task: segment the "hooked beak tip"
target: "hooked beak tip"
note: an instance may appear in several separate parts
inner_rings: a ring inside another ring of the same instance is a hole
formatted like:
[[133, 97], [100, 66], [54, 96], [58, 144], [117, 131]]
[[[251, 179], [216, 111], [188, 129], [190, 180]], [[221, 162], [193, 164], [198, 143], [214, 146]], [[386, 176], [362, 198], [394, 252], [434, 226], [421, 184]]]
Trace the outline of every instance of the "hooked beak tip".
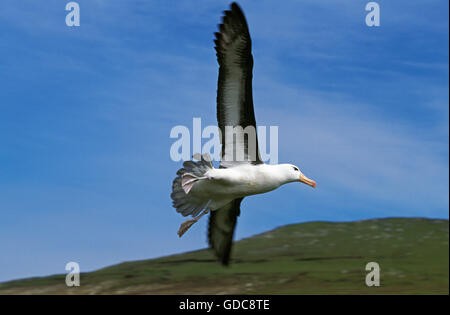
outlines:
[[316, 188], [316, 183], [315, 181], [310, 179], [303, 175], [304, 176], [300, 176], [300, 182], [304, 183], [314, 188]]

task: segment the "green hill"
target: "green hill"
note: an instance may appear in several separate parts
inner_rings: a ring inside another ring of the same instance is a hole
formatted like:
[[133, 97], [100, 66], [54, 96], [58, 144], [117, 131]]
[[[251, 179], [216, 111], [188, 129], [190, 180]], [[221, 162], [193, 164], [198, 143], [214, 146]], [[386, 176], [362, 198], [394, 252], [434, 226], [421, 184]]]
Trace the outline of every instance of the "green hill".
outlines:
[[[218, 264], [209, 250], [202, 250], [154, 259], [122, 263], [92, 272], [81, 274], [81, 287], [65, 287], [65, 275], [61, 275], [12, 281], [0, 284], [0, 294], [348, 294], [449, 294], [449, 221], [417, 218], [388, 218], [351, 222], [314, 222], [289, 225], [236, 242], [233, 252], [233, 263], [227, 268]], [[381, 287], [369, 287], [365, 286], [366, 263], [376, 261], [381, 267]]]

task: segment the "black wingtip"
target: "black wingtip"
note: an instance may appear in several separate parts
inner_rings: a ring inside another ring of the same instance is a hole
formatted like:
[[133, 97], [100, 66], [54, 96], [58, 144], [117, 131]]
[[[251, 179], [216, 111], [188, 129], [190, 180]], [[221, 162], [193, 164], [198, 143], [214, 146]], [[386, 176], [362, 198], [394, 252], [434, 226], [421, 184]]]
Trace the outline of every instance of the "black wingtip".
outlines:
[[242, 11], [242, 10], [237, 2], [232, 2], [230, 6], [231, 9], [238, 10]]
[[231, 7], [231, 11], [237, 13], [242, 16], [244, 16], [244, 14], [242, 8], [235, 2], [233, 2], [230, 7]]

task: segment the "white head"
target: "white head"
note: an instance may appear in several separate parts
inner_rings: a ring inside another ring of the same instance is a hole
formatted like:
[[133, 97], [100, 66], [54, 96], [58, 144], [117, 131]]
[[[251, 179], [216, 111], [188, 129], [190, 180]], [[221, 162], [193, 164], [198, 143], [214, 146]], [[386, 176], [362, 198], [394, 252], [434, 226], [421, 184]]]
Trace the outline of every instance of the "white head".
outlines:
[[294, 182], [298, 181], [306, 184], [314, 188], [316, 187], [316, 183], [315, 181], [308, 178], [301, 172], [297, 166], [290, 164], [281, 164], [279, 165], [278, 165], [283, 176], [286, 182]]

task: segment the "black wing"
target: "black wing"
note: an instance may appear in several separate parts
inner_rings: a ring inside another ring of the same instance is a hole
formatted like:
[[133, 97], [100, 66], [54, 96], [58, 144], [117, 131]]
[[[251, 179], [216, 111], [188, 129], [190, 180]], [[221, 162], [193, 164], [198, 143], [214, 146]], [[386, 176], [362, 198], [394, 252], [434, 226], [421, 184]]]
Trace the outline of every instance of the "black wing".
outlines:
[[[252, 78], [253, 58], [251, 52], [251, 40], [246, 20], [242, 11], [236, 3], [232, 3], [230, 10], [225, 11], [222, 22], [219, 26], [220, 32], [216, 33], [215, 46], [218, 62], [220, 66], [219, 71], [217, 97], [217, 118], [221, 134], [222, 152], [221, 165], [225, 167], [240, 163], [247, 163], [258, 164], [262, 163], [259, 153], [256, 131], [256, 124], [253, 106], [252, 91]], [[231, 128], [226, 127], [236, 127], [233, 134]]]
[[225, 206], [217, 210], [211, 212], [209, 220], [208, 239], [210, 247], [213, 249], [216, 255], [223, 265], [228, 265], [229, 263], [233, 239], [233, 236], [237, 220], [237, 217], [240, 213], [240, 204], [243, 198], [239, 198], [234, 200]]

